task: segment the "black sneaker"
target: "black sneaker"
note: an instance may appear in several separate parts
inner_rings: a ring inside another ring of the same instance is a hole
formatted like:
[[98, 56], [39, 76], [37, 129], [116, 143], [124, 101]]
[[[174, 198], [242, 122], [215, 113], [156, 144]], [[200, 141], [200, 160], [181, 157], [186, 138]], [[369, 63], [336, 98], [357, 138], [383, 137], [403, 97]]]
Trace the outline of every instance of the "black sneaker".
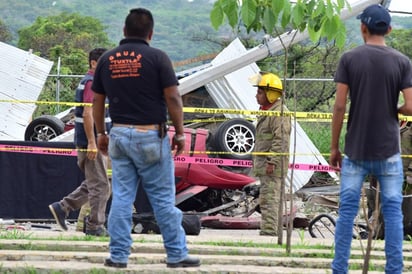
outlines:
[[67, 226], [65, 222], [66, 217], [66, 213], [61, 206], [59, 202], [55, 202], [51, 204], [50, 203], [49, 208], [54, 217], [56, 221], [60, 226], [63, 230], [67, 231], [68, 230]]
[[188, 255], [185, 259], [179, 262], [175, 263], [167, 263], [167, 267], [171, 268], [186, 267], [196, 267], [200, 266], [200, 260], [197, 258], [189, 256]]
[[99, 227], [99, 228], [95, 230], [91, 230], [87, 229], [85, 230], [85, 234], [88, 235], [104, 237], [108, 237], [109, 235], [107, 231], [104, 227]]
[[127, 263], [118, 263], [112, 262], [110, 258], [109, 258], [105, 260], [104, 265], [105, 266], [119, 268], [125, 268], [127, 267]]

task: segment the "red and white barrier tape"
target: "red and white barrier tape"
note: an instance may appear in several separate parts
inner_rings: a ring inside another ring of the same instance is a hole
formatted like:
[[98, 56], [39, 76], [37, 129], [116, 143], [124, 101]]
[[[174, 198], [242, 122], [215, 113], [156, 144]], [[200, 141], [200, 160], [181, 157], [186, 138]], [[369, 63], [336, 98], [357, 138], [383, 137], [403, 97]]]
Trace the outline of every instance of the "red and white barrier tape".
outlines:
[[19, 146], [14, 145], [10, 145], [0, 144], [0, 151], [9, 152], [25, 153], [34, 154], [52, 155], [65, 156], [77, 156], [77, 151], [74, 149], [66, 148], [61, 148], [41, 147], [27, 146], [17, 145]]
[[[175, 156], [174, 159], [175, 163], [192, 164], [218, 165], [223, 166], [249, 167], [253, 167], [253, 162], [249, 160], [229, 159], [215, 158], [197, 157], [179, 156]], [[327, 165], [323, 165], [295, 163], [296, 164], [289, 164], [289, 169], [302, 170], [310, 171], [327, 172], [334, 172], [335, 170], [331, 167]]]
[[[252, 167], [254, 163], [250, 160], [228, 159], [219, 158], [199, 157], [179, 156], [175, 156], [174, 159], [175, 163], [190, 164], [216, 165], [223, 166], [248, 167]], [[38, 154], [48, 155], [69, 156], [77, 156], [77, 150], [73, 149], [56, 148], [44, 147], [24, 146], [8, 145], [0, 144], [0, 151], [23, 153]], [[335, 170], [331, 167], [327, 165], [295, 163], [296, 164], [289, 164], [289, 169], [323, 172], [334, 172]]]

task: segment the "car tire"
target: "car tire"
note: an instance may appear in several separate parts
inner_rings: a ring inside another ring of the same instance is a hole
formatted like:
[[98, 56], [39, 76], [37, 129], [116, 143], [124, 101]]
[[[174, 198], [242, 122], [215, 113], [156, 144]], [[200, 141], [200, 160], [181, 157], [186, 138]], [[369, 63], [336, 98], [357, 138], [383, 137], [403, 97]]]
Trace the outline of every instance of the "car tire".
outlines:
[[223, 152], [221, 157], [226, 158], [233, 159], [248, 160], [252, 159], [252, 154], [245, 154], [253, 152], [254, 147], [255, 143], [255, 138], [256, 130], [254, 125], [250, 122], [244, 119], [236, 118], [224, 122], [218, 127], [214, 135], [213, 142], [213, 146], [215, 150], [219, 152]]
[[44, 115], [35, 119], [27, 126], [24, 137], [25, 141], [44, 141], [46, 142], [60, 135], [64, 132], [64, 123], [59, 119], [53, 116], [49, 115]]

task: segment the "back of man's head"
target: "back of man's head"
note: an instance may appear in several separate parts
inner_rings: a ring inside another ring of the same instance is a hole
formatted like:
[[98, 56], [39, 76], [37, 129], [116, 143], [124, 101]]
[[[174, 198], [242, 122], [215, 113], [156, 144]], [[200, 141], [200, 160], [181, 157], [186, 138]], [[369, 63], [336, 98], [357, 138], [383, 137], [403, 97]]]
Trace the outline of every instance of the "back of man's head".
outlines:
[[388, 30], [389, 30], [391, 21], [391, 17], [387, 9], [380, 5], [376, 4], [369, 6], [360, 14], [355, 18], [362, 20], [361, 21], [368, 29], [370, 34], [375, 35], [383, 35], [387, 34]]
[[95, 61], [97, 62], [100, 57], [107, 49], [105, 48], [95, 48], [89, 52], [89, 66], [91, 66], [91, 61]]
[[150, 11], [146, 9], [142, 8], [135, 8], [137, 9], [132, 9], [126, 18], [125, 23], [125, 37], [137, 37], [147, 39], [152, 31], [154, 26], [154, 22], [153, 17]]

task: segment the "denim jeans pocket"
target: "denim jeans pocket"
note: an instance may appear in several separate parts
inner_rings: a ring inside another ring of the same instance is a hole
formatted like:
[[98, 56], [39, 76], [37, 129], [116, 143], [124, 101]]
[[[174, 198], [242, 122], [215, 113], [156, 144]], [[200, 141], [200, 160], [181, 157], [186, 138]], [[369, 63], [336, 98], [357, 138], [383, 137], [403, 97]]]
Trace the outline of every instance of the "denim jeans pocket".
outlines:
[[399, 154], [397, 154], [389, 158], [382, 162], [381, 172], [386, 175], [395, 175], [402, 174], [403, 170], [402, 161]]
[[356, 161], [351, 160], [346, 156], [343, 158], [341, 174], [352, 175], [356, 175], [360, 173], [362, 168], [356, 163]]
[[154, 137], [152, 141], [153, 142], [147, 142], [136, 144], [138, 145], [138, 149], [141, 153], [141, 158], [144, 163], [149, 165], [160, 161], [161, 155], [160, 157], [161, 151], [161, 143], [160, 139], [155, 140]]
[[121, 147], [119, 146], [121, 141], [122, 136], [120, 134], [116, 134], [115, 130], [112, 130], [110, 133], [110, 140], [108, 146], [108, 150], [111, 158], [117, 158], [122, 155]]

